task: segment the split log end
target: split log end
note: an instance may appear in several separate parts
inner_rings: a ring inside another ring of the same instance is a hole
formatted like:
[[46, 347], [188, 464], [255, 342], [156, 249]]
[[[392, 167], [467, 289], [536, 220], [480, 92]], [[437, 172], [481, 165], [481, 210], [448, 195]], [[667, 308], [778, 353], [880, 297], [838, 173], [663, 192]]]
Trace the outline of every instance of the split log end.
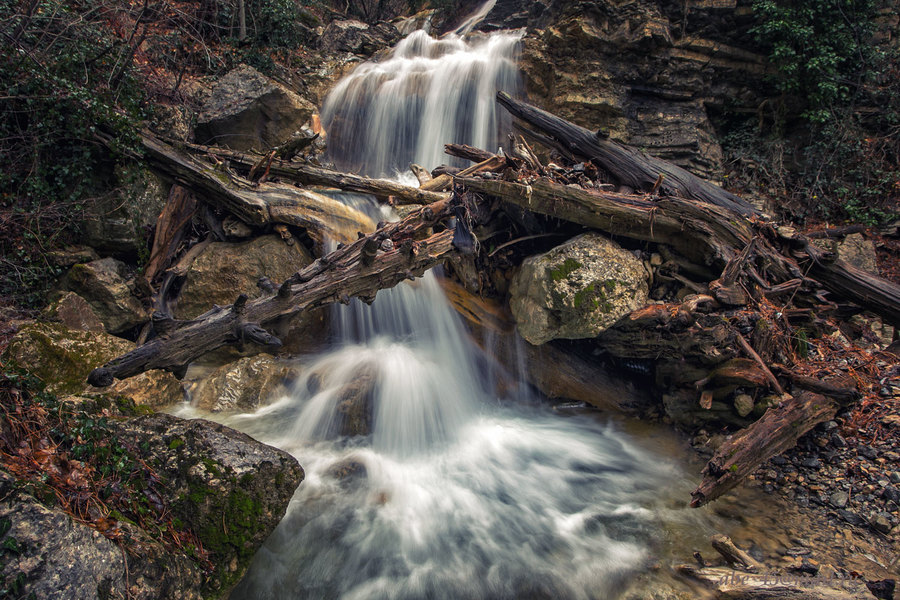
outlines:
[[97, 367], [89, 375], [87, 381], [89, 384], [95, 387], [109, 387], [114, 381], [114, 377], [110, 369], [103, 367]]

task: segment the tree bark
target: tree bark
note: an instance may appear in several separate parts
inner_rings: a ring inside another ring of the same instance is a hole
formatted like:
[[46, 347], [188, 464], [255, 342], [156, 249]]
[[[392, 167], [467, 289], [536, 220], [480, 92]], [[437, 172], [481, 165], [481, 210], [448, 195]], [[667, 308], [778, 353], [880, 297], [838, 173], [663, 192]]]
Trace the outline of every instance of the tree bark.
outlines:
[[225, 170], [207, 165], [146, 134], [142, 139], [148, 166], [198, 195], [203, 201], [220, 206], [246, 223], [257, 226], [278, 223], [305, 228], [316, 242], [321, 244], [326, 237], [348, 242], [357, 238], [357, 232], [372, 232], [375, 225], [368, 216], [329, 197], [289, 186], [268, 184], [255, 186], [230, 174]]
[[[270, 176], [275, 176], [302, 184], [332, 187], [347, 191], [370, 194], [384, 201], [392, 197], [397, 204], [430, 204], [447, 198], [447, 194], [424, 191], [389, 180], [369, 178], [349, 173], [344, 173], [303, 163], [275, 160], [269, 168]], [[205, 154], [227, 159], [232, 166], [243, 172], [248, 172], [258, 162], [260, 157], [222, 148], [183, 143], [184, 148], [194, 154]], [[146, 134], [143, 138], [146, 147], [148, 141], [162, 143]]]
[[[449, 200], [418, 210], [402, 221], [388, 224], [376, 231], [319, 259], [281, 284], [276, 295], [249, 301], [243, 293], [232, 306], [216, 307], [193, 320], [176, 321], [164, 313], [154, 313], [153, 322], [158, 336], [142, 346], [95, 369], [87, 380], [94, 386], [108, 386], [117, 378], [126, 378], [151, 369], [165, 369], [180, 374], [188, 364], [208, 352], [227, 344], [242, 346], [246, 341], [276, 347], [281, 345], [281, 341], [263, 329], [267, 323], [333, 302], [348, 302], [352, 296], [372, 301], [377, 291], [420, 275], [454, 251], [452, 244], [453, 230], [446, 230], [419, 241], [415, 241], [416, 234], [433, 226], [442, 218], [449, 215], [451, 208]], [[378, 249], [373, 255], [367, 252], [374, 244]]]
[[699, 507], [717, 498], [734, 487], [745, 477], [754, 471], [767, 460], [794, 446], [800, 437], [815, 426], [834, 417], [840, 407], [837, 401], [809, 391], [805, 391], [797, 396], [783, 401], [781, 405], [769, 408], [761, 418], [723, 443], [702, 471], [704, 478], [700, 484], [692, 493], [691, 507]]
[[571, 153], [585, 160], [590, 160], [610, 173], [622, 184], [637, 190], [651, 191], [661, 174], [664, 178], [659, 189], [662, 194], [694, 199], [727, 208], [740, 214], [750, 216], [759, 212], [739, 197], [713, 184], [702, 179], [671, 163], [645, 154], [635, 148], [621, 144], [609, 139], [599, 137], [594, 133], [528, 104], [514, 99], [503, 91], [497, 93], [497, 101], [516, 117], [522, 119], [548, 136]]

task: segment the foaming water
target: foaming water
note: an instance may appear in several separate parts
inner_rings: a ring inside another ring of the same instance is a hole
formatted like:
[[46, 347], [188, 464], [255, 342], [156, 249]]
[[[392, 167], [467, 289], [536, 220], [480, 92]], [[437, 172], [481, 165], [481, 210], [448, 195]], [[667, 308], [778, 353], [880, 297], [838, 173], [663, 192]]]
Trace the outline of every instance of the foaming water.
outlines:
[[364, 172], [374, 176], [390, 176], [397, 172], [406, 171], [412, 161], [429, 169], [451, 160], [442, 151], [445, 143], [463, 143], [494, 150], [506, 117], [500, 113], [495, 101], [496, 90], [514, 92], [520, 83], [516, 63], [521, 32], [502, 32], [466, 40], [455, 33], [436, 40], [423, 31], [416, 31], [401, 41], [383, 60], [362, 64], [340, 82], [327, 98], [322, 110], [322, 121], [329, 133], [329, 155], [340, 167]]
[[[669, 545], [671, 532], [704, 532], [699, 514], [672, 505], [673, 494], [686, 498], [690, 487], [676, 465], [640, 445], [617, 426], [594, 419], [555, 414], [526, 393], [526, 385], [501, 400], [494, 391], [497, 365], [479, 357], [431, 273], [417, 282], [380, 291], [372, 307], [355, 301], [334, 311], [334, 348], [310, 362], [292, 393], [253, 413], [212, 416], [295, 455], [307, 472], [281, 524], [258, 553], [247, 575], [230, 596], [234, 599], [578, 599], [619, 597], [627, 581]], [[385, 175], [414, 162], [430, 167], [442, 161], [442, 144], [452, 141], [492, 148], [500, 137], [494, 99], [496, 89], [517, 85], [514, 63], [519, 34], [502, 32], [468, 41], [454, 35], [439, 41], [417, 31], [405, 39], [382, 61], [361, 65], [330, 94], [323, 112], [335, 161], [372, 175]], [[380, 221], [386, 215], [366, 197], [334, 194]], [[187, 416], [208, 416], [186, 407]]]

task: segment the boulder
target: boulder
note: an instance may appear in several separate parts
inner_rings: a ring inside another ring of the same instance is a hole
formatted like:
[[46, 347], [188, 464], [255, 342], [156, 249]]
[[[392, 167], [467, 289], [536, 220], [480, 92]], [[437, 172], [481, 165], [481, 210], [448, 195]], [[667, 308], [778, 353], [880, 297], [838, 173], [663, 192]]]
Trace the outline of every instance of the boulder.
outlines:
[[[136, 524], [113, 514], [101, 522], [106, 531], [117, 531], [127, 546], [121, 547], [90, 526], [77, 522], [55, 505], [45, 506], [22, 490], [43, 488], [0, 472], [0, 541], [4, 549], [0, 567], [7, 589], [16, 588], [15, 597], [59, 599], [132, 598], [138, 600], [224, 598], [246, 570], [252, 556], [284, 516], [291, 497], [305, 474], [292, 456], [221, 425], [201, 420], [188, 421], [162, 414], [126, 419], [118, 418], [103, 420], [104, 426], [131, 459], [151, 466], [155, 483], [144, 490], [153, 510], [166, 512], [177, 531], [145, 531]], [[192, 544], [199, 543], [209, 561], [199, 560]], [[82, 399], [87, 415], [101, 407]], [[180, 542], [163, 545], [177, 532]]]
[[198, 117], [196, 133], [198, 143], [226, 146], [238, 150], [268, 150], [285, 142], [305, 123], [316, 110], [314, 105], [279, 83], [265, 76], [249, 66], [241, 65], [228, 73], [215, 84]]
[[213, 412], [230, 411], [252, 411], [270, 400], [287, 392], [290, 385], [297, 378], [300, 369], [298, 364], [278, 359], [268, 354], [261, 354], [251, 357], [246, 357], [217, 368], [205, 377], [193, 383], [190, 393], [191, 403], [196, 407]]
[[73, 266], [64, 277], [61, 283], [62, 289], [74, 292], [85, 299], [102, 322], [106, 330], [111, 333], [121, 333], [147, 321], [149, 317], [147, 312], [134, 293], [133, 282], [127, 279], [127, 268], [125, 264], [113, 258], [105, 258]]
[[0, 522], [10, 524], [0, 541], [6, 548], [15, 547], [17, 552], [6, 552], [0, 567], [0, 574], [8, 582], [17, 581], [18, 597], [51, 600], [94, 600], [98, 598], [131, 598], [135, 600], [155, 600], [163, 597], [178, 600], [200, 600], [203, 596], [201, 592], [202, 572], [191, 560], [184, 556], [172, 553], [136, 529], [129, 527], [129, 533], [140, 540], [139, 554], [125, 554], [122, 549], [95, 529], [74, 520], [59, 508], [44, 506], [29, 495], [15, 491], [14, 478], [0, 471], [1, 485], [8, 489], [0, 503]]
[[[225, 305], [232, 304], [240, 293], [246, 293], [252, 298], [260, 297], [261, 292], [257, 284], [260, 277], [264, 276], [278, 285], [298, 270], [310, 264], [313, 259], [300, 244], [288, 245], [277, 235], [266, 235], [241, 243], [218, 242], [212, 244], [193, 262], [182, 287], [175, 313], [176, 317], [182, 319], [194, 318], [212, 308], [214, 304]], [[285, 350], [293, 351], [319, 341], [326, 322], [326, 310], [303, 311], [286, 325], [287, 335], [278, 336], [286, 343]]]
[[529, 342], [536, 345], [555, 339], [574, 339], [595, 337], [626, 314], [645, 305], [648, 300], [648, 275], [639, 259], [607, 238], [595, 233], [587, 233], [579, 236], [545, 254], [529, 257], [523, 263], [512, 279], [510, 289], [510, 307], [516, 320], [519, 333]]
[[59, 322], [69, 329], [84, 331], [101, 332], [105, 330], [102, 322], [87, 302], [80, 296], [72, 292], [63, 292], [62, 296], [42, 310], [42, 317], [47, 320]]
[[123, 380], [117, 381], [108, 388], [94, 388], [85, 382], [91, 370], [134, 348], [136, 344], [102, 332], [72, 330], [59, 323], [36, 323], [22, 328], [10, 342], [2, 356], [4, 360], [8, 360], [29, 371], [43, 380], [49, 391], [58, 394], [106, 394], [127, 396], [137, 404], [153, 407], [169, 405], [182, 401], [183, 395], [181, 385], [173, 375], [165, 371], [154, 370]]
[[148, 170], [122, 170], [117, 171], [118, 186], [115, 193], [101, 198], [95, 203], [88, 206], [83, 223], [83, 242], [105, 254], [134, 257], [149, 252], [148, 243], [149, 234], [167, 200], [170, 184]]
[[118, 425], [124, 445], [131, 444], [135, 448], [145, 448], [146, 459], [167, 483], [165, 500], [176, 518], [197, 535], [203, 547], [209, 554], [214, 567], [206, 582], [207, 596], [225, 597], [244, 574], [252, 557], [283, 517], [293, 493], [304, 477], [303, 470], [294, 458], [285, 452], [258, 442], [246, 435], [222, 425], [203, 420], [184, 420], [168, 414], [155, 414], [126, 421]]
[[834, 252], [839, 259], [857, 268], [878, 275], [876, 248], [873, 241], [865, 238], [859, 232], [846, 236], [842, 240], [820, 239], [813, 240], [814, 244], [824, 250]]
[[350, 20], [334, 20], [326, 27], [321, 36], [319, 42], [320, 49], [330, 53], [347, 52], [367, 57], [380, 50], [390, 47], [400, 39], [401, 35], [395, 26], [389, 23], [383, 22], [371, 25], [352, 19]]

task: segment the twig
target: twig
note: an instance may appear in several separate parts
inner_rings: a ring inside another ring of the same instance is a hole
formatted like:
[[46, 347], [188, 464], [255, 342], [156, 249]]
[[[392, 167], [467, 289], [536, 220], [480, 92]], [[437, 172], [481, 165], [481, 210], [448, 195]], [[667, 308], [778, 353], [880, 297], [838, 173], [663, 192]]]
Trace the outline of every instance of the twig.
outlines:
[[744, 338], [739, 332], [736, 336], [739, 343], [744, 351], [754, 360], [760, 365], [766, 377], [780, 396], [784, 396], [785, 392], [784, 391], [771, 371], [759, 355]]

